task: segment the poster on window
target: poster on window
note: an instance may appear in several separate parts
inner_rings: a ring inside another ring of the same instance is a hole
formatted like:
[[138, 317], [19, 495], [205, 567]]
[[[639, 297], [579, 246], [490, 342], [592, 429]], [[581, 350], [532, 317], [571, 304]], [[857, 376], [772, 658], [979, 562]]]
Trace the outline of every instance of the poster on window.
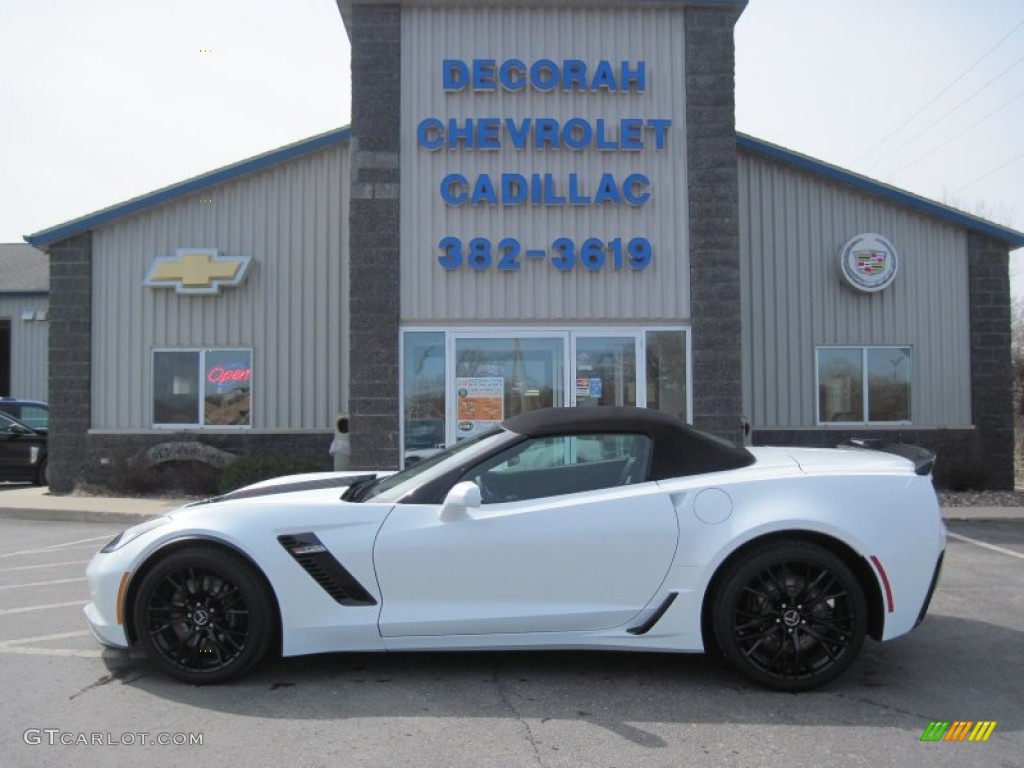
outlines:
[[500, 423], [504, 417], [504, 379], [500, 377], [465, 377], [456, 379], [457, 391], [457, 413], [456, 438], [459, 440], [471, 437]]

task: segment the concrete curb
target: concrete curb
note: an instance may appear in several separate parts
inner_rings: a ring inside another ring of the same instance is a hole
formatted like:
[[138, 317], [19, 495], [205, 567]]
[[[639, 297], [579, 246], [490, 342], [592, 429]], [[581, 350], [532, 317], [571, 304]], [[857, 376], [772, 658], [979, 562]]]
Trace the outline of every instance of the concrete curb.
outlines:
[[134, 524], [153, 516], [152, 514], [135, 512], [90, 510], [60, 509], [0, 508], [0, 519], [14, 519], [49, 522], [123, 523], [129, 525]]

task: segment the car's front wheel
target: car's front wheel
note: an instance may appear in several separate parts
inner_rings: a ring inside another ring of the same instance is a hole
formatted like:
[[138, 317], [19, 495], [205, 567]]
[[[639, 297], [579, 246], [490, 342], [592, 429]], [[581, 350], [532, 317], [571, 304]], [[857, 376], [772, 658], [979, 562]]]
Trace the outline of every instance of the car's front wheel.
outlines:
[[852, 571], [838, 556], [816, 544], [797, 540], [765, 544], [732, 566], [716, 588], [713, 606], [715, 639], [721, 651], [733, 667], [751, 679], [769, 688], [788, 691], [808, 690], [836, 678], [853, 662], [863, 643], [867, 629], [867, 605], [863, 589]]
[[44, 456], [37, 469], [36, 475], [33, 479], [33, 484], [40, 486], [48, 485], [48, 457]]
[[173, 553], [155, 565], [143, 578], [134, 603], [134, 627], [141, 646], [157, 666], [174, 677], [189, 683], [215, 683], [243, 673], [261, 660], [269, 650], [273, 637], [274, 617], [273, 602], [262, 576], [246, 561], [237, 555], [215, 547], [198, 546]]

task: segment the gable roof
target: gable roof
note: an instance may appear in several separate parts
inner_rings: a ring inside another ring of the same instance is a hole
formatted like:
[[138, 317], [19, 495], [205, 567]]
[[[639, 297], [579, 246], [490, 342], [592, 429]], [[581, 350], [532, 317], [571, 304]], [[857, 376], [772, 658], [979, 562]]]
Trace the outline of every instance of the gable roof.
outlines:
[[[196, 192], [207, 187], [237, 178], [321, 149], [350, 141], [351, 129], [345, 126], [209, 172], [27, 236], [24, 241], [38, 248], [45, 248], [56, 241], [91, 230], [115, 220]], [[742, 133], [737, 133], [737, 150], [771, 159], [883, 198], [894, 203], [949, 222], [958, 227], [990, 236], [1015, 248], [1024, 246], [1024, 233], [1008, 228], [816, 159]]]
[[46, 253], [30, 245], [21, 243], [0, 243], [0, 294], [45, 294], [49, 292], [49, 258]]
[[922, 213], [939, 218], [964, 229], [984, 234], [1014, 247], [1024, 246], [1024, 233], [994, 223], [861, 175], [745, 134], [737, 133], [737, 146], [739, 150], [764, 157], [792, 166], [846, 186], [852, 187]]
[[119, 218], [125, 217], [190, 194], [211, 186], [233, 180], [241, 176], [259, 171], [294, 158], [349, 141], [352, 131], [346, 126], [299, 141], [166, 187], [24, 237], [26, 242], [39, 248], [43, 248], [62, 239], [94, 229]]

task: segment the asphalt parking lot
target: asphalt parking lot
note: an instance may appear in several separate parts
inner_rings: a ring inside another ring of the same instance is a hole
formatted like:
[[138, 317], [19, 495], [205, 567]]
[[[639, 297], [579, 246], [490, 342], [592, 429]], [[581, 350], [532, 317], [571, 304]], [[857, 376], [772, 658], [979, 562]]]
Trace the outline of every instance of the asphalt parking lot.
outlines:
[[[80, 610], [88, 598], [84, 564], [121, 526], [110, 524], [0, 520], [0, 666], [4, 688], [0, 712], [4, 766], [240, 765], [253, 766], [693, 766], [836, 765], [1019, 766], [1024, 764], [1024, 658], [1024, 520], [952, 522], [945, 570], [928, 619], [915, 633], [885, 646], [872, 642], [845, 677], [820, 691], [797, 695], [772, 693], [753, 687], [704, 656], [610, 653], [546, 653], [346, 654], [273, 661], [239, 683], [203, 688], [179, 684], [161, 676], [140, 657], [101, 649], [87, 632]], [[931, 720], [995, 720], [998, 724], [986, 743], [920, 742]]]

